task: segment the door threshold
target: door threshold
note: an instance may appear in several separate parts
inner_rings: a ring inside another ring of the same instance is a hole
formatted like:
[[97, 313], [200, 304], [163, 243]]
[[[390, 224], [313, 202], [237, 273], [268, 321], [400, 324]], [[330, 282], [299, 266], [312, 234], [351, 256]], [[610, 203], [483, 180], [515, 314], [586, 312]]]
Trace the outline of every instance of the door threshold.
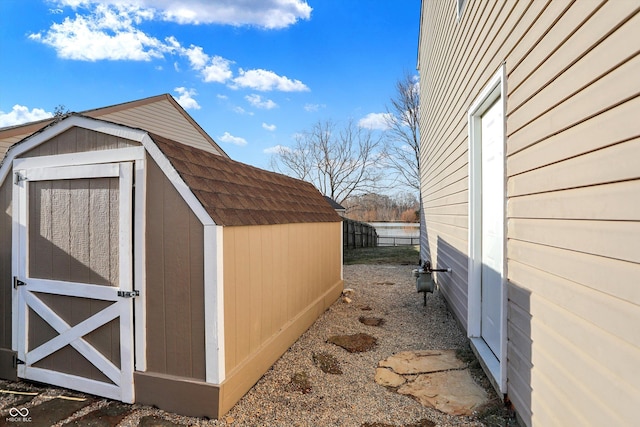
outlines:
[[483, 339], [479, 337], [471, 337], [469, 338], [472, 350], [476, 356], [488, 378], [498, 395], [502, 395], [506, 393], [506, 389], [502, 389], [501, 385], [503, 382], [501, 376], [502, 371], [500, 362]]

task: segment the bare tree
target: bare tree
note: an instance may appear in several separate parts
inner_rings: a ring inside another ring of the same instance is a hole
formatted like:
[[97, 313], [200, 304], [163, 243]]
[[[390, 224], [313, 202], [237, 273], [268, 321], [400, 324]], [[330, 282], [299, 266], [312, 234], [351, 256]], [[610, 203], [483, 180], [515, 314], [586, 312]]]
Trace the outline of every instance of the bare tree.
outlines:
[[320, 192], [340, 203], [353, 194], [374, 190], [381, 175], [380, 170], [375, 166], [381, 144], [380, 138], [374, 137], [371, 131], [358, 127], [353, 121], [349, 121], [344, 127], [340, 128], [332, 121], [319, 121], [309, 130], [297, 135], [295, 143], [292, 147], [281, 147], [271, 158], [270, 165], [273, 170], [310, 182], [316, 186]]
[[54, 117], [58, 119], [63, 117], [67, 115], [70, 111], [62, 104], [60, 104], [54, 108]]
[[385, 151], [390, 168], [396, 172], [398, 180], [407, 187], [419, 190], [420, 186], [420, 174], [419, 170], [420, 150], [419, 123], [419, 84], [416, 76], [407, 72], [397, 81], [395, 95], [390, 99], [391, 104], [387, 108], [387, 125], [389, 129], [387, 133], [387, 139], [385, 145]]

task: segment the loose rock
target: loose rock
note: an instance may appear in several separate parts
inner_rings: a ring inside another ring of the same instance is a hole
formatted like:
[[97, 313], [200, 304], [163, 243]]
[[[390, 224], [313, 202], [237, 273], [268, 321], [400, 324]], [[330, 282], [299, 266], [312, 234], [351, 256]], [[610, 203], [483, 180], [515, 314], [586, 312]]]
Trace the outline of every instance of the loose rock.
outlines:
[[364, 333], [359, 333], [351, 335], [338, 335], [329, 337], [327, 341], [339, 346], [352, 353], [357, 352], [365, 352], [374, 348], [377, 342], [376, 338]]
[[383, 318], [373, 317], [368, 317], [362, 316], [358, 318], [361, 324], [362, 323], [368, 326], [374, 326], [378, 327], [383, 325], [385, 321]]
[[312, 357], [314, 364], [320, 368], [323, 372], [331, 374], [343, 374], [338, 361], [335, 357], [328, 353], [321, 352], [323, 353], [313, 353]]

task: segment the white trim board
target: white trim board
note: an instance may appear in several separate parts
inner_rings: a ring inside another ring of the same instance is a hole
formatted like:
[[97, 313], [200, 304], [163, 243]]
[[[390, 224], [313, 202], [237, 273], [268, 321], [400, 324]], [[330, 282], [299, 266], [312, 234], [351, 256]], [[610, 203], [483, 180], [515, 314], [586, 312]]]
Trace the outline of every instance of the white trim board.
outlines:
[[[506, 246], [506, 193], [503, 194], [502, 218], [502, 227], [503, 231], [502, 240], [503, 254], [499, 273], [501, 277], [500, 300], [500, 348], [498, 354], [494, 354], [483, 340], [481, 331], [482, 309], [481, 283], [482, 265], [482, 215], [481, 208], [482, 204], [481, 159], [481, 116], [497, 101], [501, 103], [503, 120], [503, 139], [506, 139], [506, 75], [505, 64], [502, 64], [483, 89], [468, 110], [469, 156], [469, 220], [468, 275], [467, 330], [468, 336], [477, 348], [478, 352], [500, 392], [506, 393], [507, 367], [507, 343]], [[503, 145], [503, 162], [506, 150]], [[504, 180], [506, 168], [505, 164], [503, 171]], [[506, 182], [503, 188], [506, 189]]]

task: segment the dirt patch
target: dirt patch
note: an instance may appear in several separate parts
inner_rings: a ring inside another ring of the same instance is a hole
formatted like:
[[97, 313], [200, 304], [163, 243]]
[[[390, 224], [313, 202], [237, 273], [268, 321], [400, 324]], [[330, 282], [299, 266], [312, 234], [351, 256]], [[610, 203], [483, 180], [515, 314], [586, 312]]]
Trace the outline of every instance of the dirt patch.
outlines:
[[384, 318], [360, 316], [359, 319], [360, 323], [361, 323], [368, 326], [373, 326], [377, 327], [382, 326], [385, 322]]
[[302, 394], [306, 394], [310, 393], [312, 389], [311, 384], [310, 378], [306, 372], [296, 372], [291, 378], [289, 386], [291, 391], [301, 392]]
[[368, 305], [366, 305], [359, 308], [363, 311], [370, 311], [373, 309]]
[[323, 353], [313, 353], [312, 357], [314, 364], [320, 368], [323, 372], [331, 374], [343, 374], [338, 361], [335, 357], [330, 354], [322, 352]]
[[377, 339], [367, 334], [361, 333], [351, 335], [339, 335], [328, 337], [330, 338], [326, 341], [339, 346], [352, 353], [357, 352], [365, 352], [374, 348], [377, 343]]
[[388, 281], [384, 281], [382, 282], [376, 282], [372, 283], [375, 285], [390, 286], [392, 286], [396, 284], [393, 282]]

